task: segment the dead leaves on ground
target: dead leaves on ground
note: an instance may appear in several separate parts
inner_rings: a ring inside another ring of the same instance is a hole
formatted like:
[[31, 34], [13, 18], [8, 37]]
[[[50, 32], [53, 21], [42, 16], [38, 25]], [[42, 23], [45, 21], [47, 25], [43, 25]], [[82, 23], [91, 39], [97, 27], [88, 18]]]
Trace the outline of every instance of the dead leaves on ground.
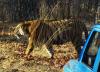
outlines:
[[[61, 67], [66, 63], [68, 63], [66, 62], [70, 59], [76, 59], [77, 57], [77, 51], [76, 51], [74, 46], [71, 42], [67, 42], [67, 43], [60, 45], [53, 45], [53, 47], [54, 53], [53, 58], [48, 59], [48, 58], [45, 57], [43, 58], [36, 56], [32, 57], [34, 56], [31, 55], [30, 54], [26, 60], [30, 61], [33, 60], [35, 61], [33, 62], [40, 64], [49, 65], [55, 67]], [[11, 52], [13, 52], [13, 54], [17, 57], [26, 59], [25, 58], [24, 56], [26, 55], [24, 53], [27, 46], [28, 45], [23, 42], [25, 41], [19, 42], [21, 41], [17, 42], [18, 41], [12, 41], [13, 39], [12, 38], [12, 36], [10, 39], [9, 35], [7, 39], [7, 37], [3, 37], [5, 38], [1, 39], [0, 46], [1, 50], [2, 48], [5, 49], [3, 48], [8, 49], [8, 54], [9, 52], [10, 54], [10, 50], [13, 50]], [[1, 59], [4, 59], [2, 56]], [[10, 41], [11, 39], [11, 41], [12, 42], [9, 42]], [[8, 40], [9, 38], [9, 41]]]

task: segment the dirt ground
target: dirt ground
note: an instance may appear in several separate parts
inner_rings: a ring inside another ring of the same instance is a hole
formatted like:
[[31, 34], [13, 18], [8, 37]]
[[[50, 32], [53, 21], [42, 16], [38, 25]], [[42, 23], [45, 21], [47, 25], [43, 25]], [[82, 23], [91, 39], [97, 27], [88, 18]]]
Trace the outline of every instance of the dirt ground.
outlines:
[[[27, 39], [21, 38], [23, 39], [17, 40], [16, 37], [10, 34], [11, 31], [8, 29], [9, 30], [5, 30], [3, 31], [1, 27], [0, 32], [0, 72], [63, 72], [63, 65], [67, 63], [69, 59], [77, 58], [77, 53], [75, 49], [75, 48], [71, 42], [68, 42], [61, 45], [53, 45], [54, 54], [53, 58], [54, 57], [53, 59], [43, 58], [42, 58], [35, 56], [34, 57], [30, 56], [27, 60], [24, 56], [24, 53], [27, 46]], [[11, 27], [10, 25], [8, 28]], [[17, 53], [18, 52], [20, 53]]]

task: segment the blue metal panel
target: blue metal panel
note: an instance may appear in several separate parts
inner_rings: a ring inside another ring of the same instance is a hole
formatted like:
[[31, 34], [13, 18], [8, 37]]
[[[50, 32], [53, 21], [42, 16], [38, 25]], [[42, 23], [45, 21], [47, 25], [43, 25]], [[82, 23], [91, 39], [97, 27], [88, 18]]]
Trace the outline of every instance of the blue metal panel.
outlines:
[[99, 46], [98, 51], [95, 62], [94, 61], [93, 72], [97, 72], [98, 66], [99, 66], [100, 58], [100, 48]]
[[77, 60], [70, 60], [64, 67], [64, 72], [93, 72], [91, 69], [84, 64], [80, 62]]
[[65, 65], [64, 66], [64, 72], [97, 72], [100, 61], [100, 46], [96, 57], [96, 58], [94, 62], [93, 68], [92, 69], [88, 67], [88, 66], [83, 63], [82, 64], [82, 59], [85, 51], [90, 39], [92, 34], [93, 34], [94, 31], [99, 32], [100, 32], [100, 24], [96, 24], [96, 25], [92, 27], [92, 30], [89, 35], [83, 47], [79, 58], [77, 59], [79, 60], [71, 60]]
[[100, 28], [100, 24], [96, 24], [92, 27], [95, 28]]
[[78, 60], [81, 62], [86, 48], [91, 36], [94, 31], [94, 30], [93, 28], [89, 35], [83, 47], [80, 55]]
[[100, 32], [100, 24], [95, 24], [97, 25], [93, 26], [93, 28], [88, 37], [83, 47], [80, 55], [78, 59], [80, 61], [82, 61], [83, 56], [86, 48], [91, 36], [94, 31]]

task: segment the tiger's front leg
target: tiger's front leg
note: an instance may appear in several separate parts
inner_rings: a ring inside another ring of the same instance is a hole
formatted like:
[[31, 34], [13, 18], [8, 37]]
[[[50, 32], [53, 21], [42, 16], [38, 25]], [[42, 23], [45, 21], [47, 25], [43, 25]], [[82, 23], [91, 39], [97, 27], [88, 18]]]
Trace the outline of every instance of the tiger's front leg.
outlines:
[[[33, 45], [35, 45], [36, 35], [36, 30], [32, 30], [34, 31], [30, 32], [28, 40], [28, 44], [27, 48], [25, 52], [26, 55], [30, 55], [29, 54], [33, 49], [32, 48], [36, 47]], [[33, 44], [33, 43], [34, 43], [35, 44]]]
[[28, 45], [26, 50], [25, 53], [26, 55], [30, 55], [28, 54], [30, 53], [33, 46], [33, 37], [29, 37], [28, 41]]

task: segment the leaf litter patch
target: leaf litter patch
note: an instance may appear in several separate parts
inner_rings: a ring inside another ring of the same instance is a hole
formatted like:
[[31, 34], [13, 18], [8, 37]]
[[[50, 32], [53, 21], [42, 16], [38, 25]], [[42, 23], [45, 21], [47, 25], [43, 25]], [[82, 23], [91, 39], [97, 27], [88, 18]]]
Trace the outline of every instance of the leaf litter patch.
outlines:
[[5, 35], [7, 36], [0, 36], [0, 70], [3, 70], [4, 72], [9, 71], [16, 71], [21, 72], [19, 71], [28, 72], [28, 70], [30, 70], [29, 72], [34, 71], [32, 72], [36, 72], [40, 69], [41, 72], [47, 71], [48, 72], [62, 72], [62, 68], [64, 64], [68, 62], [69, 59], [76, 59], [77, 57], [77, 51], [75, 50], [75, 46], [70, 42], [65, 43], [61, 45], [53, 45], [53, 47], [54, 53], [53, 58], [48, 58], [44, 57], [40, 58], [42, 57], [35, 55], [37, 56], [33, 55], [35, 56], [30, 55], [28, 59], [25, 59], [24, 57], [24, 53], [26, 49], [27, 45], [27, 39], [23, 39], [22, 37], [22, 39], [18, 41], [14, 36], [10, 35], [11, 36], [7, 35], [9, 36]]

